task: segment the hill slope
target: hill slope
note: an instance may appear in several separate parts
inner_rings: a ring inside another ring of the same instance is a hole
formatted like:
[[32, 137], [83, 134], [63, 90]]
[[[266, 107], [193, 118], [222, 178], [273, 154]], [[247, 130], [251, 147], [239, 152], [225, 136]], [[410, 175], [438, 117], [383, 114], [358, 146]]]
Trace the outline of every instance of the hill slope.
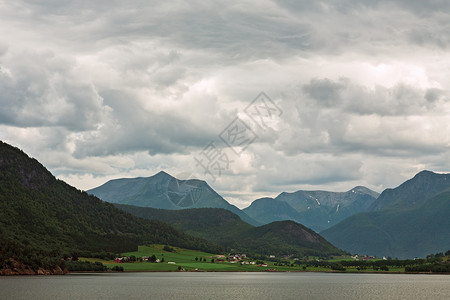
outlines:
[[220, 208], [199, 208], [180, 210], [167, 210], [151, 208], [146, 208], [120, 204], [115, 204], [115, 206], [138, 217], [153, 220], [158, 220], [171, 225], [177, 229], [189, 234], [213, 241], [225, 244], [232, 239], [232, 236], [239, 232], [253, 228], [253, 226], [244, 222], [235, 214], [227, 210]]
[[[429, 254], [444, 251], [450, 246], [450, 191], [446, 190], [431, 198], [425, 197], [433, 193], [432, 189], [427, 190], [426, 186], [440, 186], [441, 178], [447, 178], [434, 173], [430, 174], [428, 172], [415, 177], [389, 192], [390, 195], [397, 195], [390, 205], [381, 210], [354, 215], [329, 229], [320, 233], [331, 242], [349, 252], [356, 253], [403, 258], [424, 257]], [[421, 175], [432, 176], [437, 175], [437, 184], [421, 179]], [[425, 191], [420, 194], [424, 198], [416, 197], [410, 191]], [[405, 203], [412, 204], [405, 207]]]
[[147, 208], [116, 204], [116, 206], [137, 216], [150, 219], [160, 220], [172, 225], [176, 228], [190, 234], [210, 240], [219, 243], [228, 248], [232, 248], [236, 251], [241, 252], [251, 255], [294, 255], [301, 257], [308, 255], [327, 256], [335, 254], [340, 254], [344, 253], [329, 243], [315, 232], [297, 223], [288, 221], [279, 222], [275, 222], [259, 227], [254, 227], [244, 222], [236, 215], [224, 209], [207, 208], [197, 209], [175, 210], [166, 210]]
[[136, 206], [175, 210], [191, 208], [224, 208], [238, 215], [244, 221], [253, 225], [259, 225], [259, 223], [248, 216], [236, 206], [230, 204], [218, 194], [204, 181], [195, 179], [185, 180], [179, 180], [162, 171], [153, 176], [144, 178], [114, 179], [96, 188], [89, 190], [88, 193], [92, 194], [107, 202], [132, 205]]
[[309, 256], [317, 256], [326, 257], [332, 255], [341, 255], [345, 253], [338, 249], [314, 231], [304, 226], [293, 221], [277, 221], [242, 232], [236, 236], [234, 246], [245, 252], [280, 256], [288, 254], [298, 257]]
[[32, 249], [34, 253], [51, 253], [58, 255], [76, 253], [86, 255], [91, 255], [102, 252], [122, 252], [136, 250], [139, 243], [157, 243], [170, 244], [193, 249], [202, 249], [210, 251], [216, 251], [220, 248], [207, 241], [187, 235], [162, 222], [139, 219], [109, 204], [76, 189], [57, 179], [37, 161], [29, 157], [20, 150], [0, 141], [0, 253], [15, 251], [24, 256], [23, 249]]

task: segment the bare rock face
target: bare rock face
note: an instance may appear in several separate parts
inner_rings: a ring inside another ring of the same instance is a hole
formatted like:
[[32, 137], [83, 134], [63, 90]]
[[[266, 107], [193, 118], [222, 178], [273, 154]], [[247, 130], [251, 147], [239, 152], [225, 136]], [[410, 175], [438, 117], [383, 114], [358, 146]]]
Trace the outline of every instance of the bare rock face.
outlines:
[[22, 269], [22, 271], [21, 275], [35, 275], [35, 273], [32, 269], [26, 268], [28, 269]]
[[37, 275], [45, 275], [45, 274], [44, 270], [40, 268], [39, 270], [38, 268]]
[[65, 269], [61, 269], [61, 267], [57, 266], [56, 268], [52, 270], [48, 270], [41, 268], [40, 268], [36, 271], [35, 271], [29, 266], [21, 263], [13, 259], [10, 259], [10, 268], [0, 269], [0, 276], [4, 276], [25, 275], [63, 275], [68, 273], [69, 272]]
[[10, 259], [10, 268], [0, 270], [0, 275], [9, 275], [7, 276], [16, 275], [35, 275], [35, 273], [30, 267], [30, 266], [25, 265], [13, 259]]
[[68, 273], [68, 271], [66, 270], [62, 270], [59, 266], [57, 267], [53, 270], [52, 271], [52, 275], [63, 275]]
[[9, 269], [4, 269], [0, 270], [0, 275], [1, 275], [5, 276], [16, 275], [13, 270]]

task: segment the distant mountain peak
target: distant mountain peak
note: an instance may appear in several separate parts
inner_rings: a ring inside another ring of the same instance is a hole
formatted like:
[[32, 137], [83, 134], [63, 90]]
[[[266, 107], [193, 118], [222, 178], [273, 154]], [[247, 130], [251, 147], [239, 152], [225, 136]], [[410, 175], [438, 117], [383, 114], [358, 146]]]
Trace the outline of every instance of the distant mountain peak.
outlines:
[[170, 177], [170, 174], [169, 174], [163, 170], [159, 171], [156, 175], [161, 174], [169, 175]]
[[428, 171], [422, 171], [396, 188], [386, 189], [367, 212], [351, 216], [333, 227], [320, 233], [335, 245], [353, 253], [362, 253], [380, 256], [384, 255], [402, 258], [423, 257], [430, 253], [435, 253], [447, 248], [450, 243], [450, 237], [448, 229], [450, 225], [450, 174], [438, 174]]
[[380, 195], [379, 193], [372, 190], [364, 186], [355, 186], [355, 187], [347, 192], [347, 193], [351, 192], [353, 193], [357, 193], [366, 194], [371, 196], [375, 198], [376, 198]]
[[245, 213], [229, 203], [209, 186], [206, 181], [196, 179], [180, 180], [172, 176], [165, 171], [161, 171], [151, 177], [141, 178], [132, 178], [111, 180], [104, 184], [96, 188], [89, 190], [88, 193], [92, 194], [107, 202], [133, 205], [143, 207], [150, 207], [162, 209], [173, 209], [202, 208], [206, 207], [227, 209], [237, 214], [244, 221], [255, 226], [259, 224]]
[[414, 177], [404, 182], [396, 188], [391, 188], [384, 190], [377, 200], [369, 209], [371, 211], [377, 211], [383, 209], [389, 209], [393, 208], [398, 209], [404, 208], [403, 209], [415, 207], [422, 205], [428, 199], [450, 188], [450, 174], [431, 172], [433, 171], [423, 170], [415, 175]]
[[419, 172], [414, 176], [414, 177], [407, 181], [405, 182], [407, 182], [419, 179], [436, 178], [444, 178], [450, 176], [450, 173], [439, 173], [427, 170], [423, 170]]
[[439, 175], [439, 174], [432, 171], [427, 170], [423, 170], [421, 171], [414, 176], [413, 178], [417, 178], [425, 176], [438, 175]]
[[154, 175], [150, 177], [162, 177], [166, 178], [167, 177], [172, 178], [176, 178], [172, 176], [168, 173], [162, 170], [160, 171]]
[[352, 189], [350, 190], [353, 191], [360, 191], [364, 192], [368, 190], [369, 190], [369, 189], [363, 186], [356, 186]]
[[321, 190], [299, 190], [292, 193], [282, 192], [272, 201], [266, 200], [261, 202], [261, 198], [244, 210], [255, 219], [264, 223], [271, 221], [292, 219], [315, 230], [320, 231], [333, 225], [351, 215], [357, 213], [364, 211], [374, 202], [379, 195], [378, 193], [362, 186], [357, 186], [346, 192], [333, 192]]

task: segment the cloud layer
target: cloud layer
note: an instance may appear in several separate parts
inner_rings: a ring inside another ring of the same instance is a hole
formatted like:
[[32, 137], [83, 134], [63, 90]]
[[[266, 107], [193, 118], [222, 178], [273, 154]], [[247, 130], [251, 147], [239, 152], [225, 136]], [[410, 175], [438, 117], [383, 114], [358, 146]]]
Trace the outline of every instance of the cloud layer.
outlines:
[[[18, 146], [40, 160], [59, 177], [82, 189], [92, 188], [111, 178], [152, 175], [162, 169], [174, 175], [199, 177], [206, 180], [230, 201], [242, 207], [260, 196], [276, 196], [279, 192], [306, 189], [348, 190], [355, 185], [365, 185], [378, 191], [398, 184], [422, 169], [446, 172], [450, 171], [450, 122], [449, 81], [450, 7], [447, 1], [338, 1], [191, 1], [96, 1], [92, 3], [81, 1], [66, 2], [48, 0], [0, 2], [0, 139]], [[237, 156], [218, 136], [237, 117], [241, 118], [258, 138]], [[267, 127], [260, 127], [244, 112], [262, 90], [282, 112], [281, 116], [273, 115]], [[228, 158], [228, 166], [213, 179], [195, 159], [205, 154], [211, 142]]]

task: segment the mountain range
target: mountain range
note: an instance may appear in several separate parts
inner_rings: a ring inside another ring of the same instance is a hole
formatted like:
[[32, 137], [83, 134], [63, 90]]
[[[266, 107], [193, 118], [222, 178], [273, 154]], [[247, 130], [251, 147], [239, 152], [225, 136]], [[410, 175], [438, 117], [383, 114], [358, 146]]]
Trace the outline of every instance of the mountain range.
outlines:
[[439, 174], [426, 170], [419, 173], [396, 188], [384, 190], [374, 203], [369, 207], [368, 211], [377, 211], [387, 209], [407, 209], [421, 206], [423, 204], [429, 199], [450, 188], [450, 174]]
[[[214, 253], [226, 253], [226, 249], [232, 248], [238, 251], [252, 253], [256, 255], [269, 253], [325, 256], [344, 253], [329, 243], [318, 234], [299, 224], [290, 221], [273, 223], [258, 227], [246, 223], [237, 215], [225, 209], [181, 210], [159, 210], [164, 217], [145, 219], [137, 217], [95, 197], [77, 189], [56, 178], [38, 161], [28, 156], [21, 150], [0, 141], [0, 269], [8, 269], [12, 259], [32, 268], [52, 269], [60, 265], [62, 256], [110, 257], [122, 252], [136, 251], [138, 245], [149, 244], [163, 244]], [[219, 232], [229, 232], [225, 239], [221, 240], [217, 238]], [[139, 207], [141, 214], [146, 212], [146, 208]], [[177, 229], [166, 223], [173, 223]], [[165, 176], [162, 172], [157, 178]]]
[[428, 171], [422, 171], [396, 188], [385, 190], [366, 212], [354, 215], [321, 233], [324, 237], [335, 245], [350, 252], [354, 253], [403, 258], [424, 257], [428, 254], [444, 251], [450, 247], [450, 174], [438, 174]]
[[135, 206], [174, 210], [193, 208], [224, 208], [238, 215], [243, 221], [256, 226], [262, 224], [252, 218], [235, 206], [230, 204], [217, 193], [204, 181], [195, 179], [181, 180], [175, 178], [163, 171], [162, 171], [151, 177], [126, 178], [111, 180], [96, 188], [86, 191], [90, 194], [94, 195], [103, 200], [112, 203], [126, 204]]
[[374, 202], [379, 194], [365, 187], [356, 187], [347, 192], [309, 191], [299, 191], [292, 193], [283, 192], [274, 199], [270, 198], [257, 199], [248, 207], [242, 210], [229, 203], [209, 186], [205, 181], [194, 179], [180, 180], [162, 171], [151, 177], [125, 178], [111, 180], [96, 188], [86, 191], [90, 194], [94, 195], [107, 202], [145, 207], [176, 210], [192, 208], [224, 208], [236, 214], [244, 221], [255, 226], [266, 224], [276, 221], [293, 220], [319, 232], [336, 224], [340, 221], [356, 213], [366, 211]]
[[338, 223], [348, 217], [357, 213], [366, 211], [375, 201], [379, 194], [365, 187], [358, 186], [346, 192], [312, 191], [299, 191], [292, 193], [283, 192], [274, 199], [270, 198], [264, 198], [256, 200], [248, 207], [244, 209], [245, 213], [254, 219], [264, 224], [276, 221], [290, 219], [302, 224], [318, 232], [328, 228]]
[[[275, 198], [264, 198], [256, 200], [247, 208], [242, 211], [231, 205], [202, 180], [178, 180], [163, 171], [149, 178], [122, 179], [111, 181], [93, 191], [114, 203], [117, 207], [85, 192], [80, 191], [57, 179], [37, 161], [29, 157], [19, 149], [0, 141], [0, 264], [5, 264], [5, 257], [12, 255], [29, 260], [44, 254], [53, 255], [80, 253], [88, 256], [129, 251], [144, 243], [159, 243], [214, 252], [234, 248], [251, 253], [268, 254], [326, 255], [342, 252], [332, 245], [353, 253], [404, 258], [423, 257], [428, 254], [449, 250], [450, 243], [450, 174], [437, 174], [430, 171], [422, 171], [396, 188], [386, 189], [380, 195], [364, 187], [357, 187], [342, 193], [322, 191], [299, 191], [292, 193], [282, 193]], [[153, 201], [167, 209], [153, 209], [141, 205], [152, 206]], [[142, 206], [124, 205], [120, 202], [130, 203], [137, 202]], [[326, 238], [329, 242], [307, 227], [313, 228]], [[192, 205], [205, 208], [191, 209]]]
[[[274, 198], [263, 198], [255, 200], [238, 215], [245, 221], [243, 215], [254, 221], [249, 224], [257, 225], [289, 220], [294, 221], [318, 232], [335, 245], [344, 250], [354, 253], [405, 258], [422, 257], [428, 254], [447, 250], [450, 246], [448, 219], [443, 215], [450, 212], [450, 203], [447, 192], [450, 188], [450, 174], [439, 174], [428, 171], [422, 171], [396, 188], [386, 189], [380, 194], [362, 186], [355, 187], [346, 192], [310, 191], [283, 192]], [[223, 204], [225, 200], [216, 193], [204, 182], [196, 180], [197, 186], [208, 190], [214, 201], [210, 202], [206, 192], [201, 200], [202, 207], [217, 207], [219, 202], [221, 207], [228, 207]], [[159, 208], [173, 205], [166, 183], [163, 188], [164, 192], [152, 193], [147, 184], [146, 195], [158, 194]], [[113, 195], [116, 203], [129, 203], [136, 191], [122, 190]], [[137, 197], [149, 207], [154, 206], [152, 197], [142, 198]], [[178, 199], [185, 199], [189, 193], [177, 188]], [[167, 181], [183, 183], [164, 173]], [[108, 192], [105, 183], [103, 192]], [[238, 208], [233, 206], [233, 213]], [[120, 193], [126, 194], [122, 199]], [[150, 180], [141, 178], [140, 181]], [[194, 235], [200, 236], [197, 231]]]

